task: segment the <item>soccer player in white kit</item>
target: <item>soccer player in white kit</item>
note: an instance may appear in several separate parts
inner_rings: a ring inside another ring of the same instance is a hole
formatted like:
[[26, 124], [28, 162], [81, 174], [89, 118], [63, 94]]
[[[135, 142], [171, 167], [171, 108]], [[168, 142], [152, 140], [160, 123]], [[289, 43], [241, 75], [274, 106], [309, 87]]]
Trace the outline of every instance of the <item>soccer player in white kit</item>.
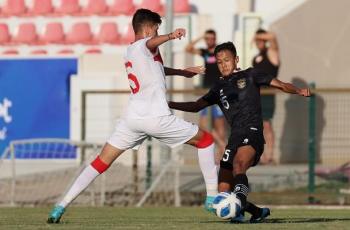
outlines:
[[176, 39], [181, 39], [185, 34], [185, 29], [177, 29], [173, 32], [165, 35], [158, 35], [158, 29], [161, 22], [161, 17], [156, 13], [146, 9], [140, 9], [135, 12], [132, 20], [132, 24], [135, 34], [135, 41], [128, 46], [125, 56], [125, 66], [127, 71], [131, 92], [128, 105], [124, 114], [121, 119], [117, 122], [114, 132], [104, 146], [99, 156], [88, 165], [78, 177], [60, 202], [58, 202], [49, 214], [48, 223], [58, 223], [66, 208], [96, 177], [106, 171], [111, 164], [126, 150], [141, 144], [148, 136], [155, 138], [171, 147], [175, 147], [184, 143], [189, 144], [198, 148], [198, 153], [199, 163], [206, 185], [207, 195], [205, 206], [207, 210], [212, 211], [211, 205], [215, 195], [217, 194], [217, 170], [214, 157], [214, 144], [211, 134], [203, 130], [199, 129], [197, 125], [183, 120], [173, 115], [168, 106], [166, 95], [165, 75], [181, 75], [187, 77], [191, 77], [204, 71], [203, 67], [193, 67], [181, 70], [164, 67], [163, 63], [158, 47], [165, 42]]

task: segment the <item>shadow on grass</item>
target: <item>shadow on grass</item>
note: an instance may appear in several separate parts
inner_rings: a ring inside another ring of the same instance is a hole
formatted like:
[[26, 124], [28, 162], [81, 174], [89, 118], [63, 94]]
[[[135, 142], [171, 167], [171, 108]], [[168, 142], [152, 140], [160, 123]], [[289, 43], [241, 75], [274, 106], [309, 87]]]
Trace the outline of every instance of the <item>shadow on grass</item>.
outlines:
[[313, 223], [326, 222], [345, 221], [350, 221], [350, 218], [270, 218], [272, 219], [267, 219], [262, 222], [263, 223]]
[[[258, 223], [251, 223], [248, 221], [245, 222], [240, 224], [275, 224], [302, 223], [317, 223], [326, 222], [345, 221], [350, 221], [350, 218], [270, 218]], [[206, 224], [211, 223], [225, 223], [230, 224], [230, 222], [228, 221], [216, 220], [218, 221], [212, 220], [214, 221], [201, 221], [200, 223]]]

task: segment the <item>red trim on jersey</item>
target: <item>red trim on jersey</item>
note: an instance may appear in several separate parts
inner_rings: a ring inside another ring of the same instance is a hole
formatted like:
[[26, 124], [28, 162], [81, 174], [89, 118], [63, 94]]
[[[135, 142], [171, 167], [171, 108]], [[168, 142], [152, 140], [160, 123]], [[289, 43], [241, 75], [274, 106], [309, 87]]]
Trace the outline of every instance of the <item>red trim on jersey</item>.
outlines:
[[140, 87], [140, 85], [138, 81], [136, 76], [130, 73], [129, 75], [128, 73], [128, 79], [134, 82], [135, 86], [135, 88], [133, 88], [130, 84], [130, 88], [133, 94], [135, 94], [139, 91]]
[[159, 52], [158, 50], [158, 54], [154, 56], [154, 61], [158, 61], [159, 62], [163, 65], [163, 63], [164, 65], [163, 60], [160, 53]]
[[196, 147], [199, 148], [205, 148], [209, 146], [214, 142], [213, 137], [211, 134], [205, 131], [204, 132], [204, 133], [199, 141], [197, 142]]
[[108, 165], [101, 160], [99, 156], [97, 156], [95, 160], [91, 162], [91, 166], [95, 169], [101, 174], [106, 171], [109, 167], [109, 165]]
[[125, 63], [125, 67], [128, 68], [128, 67], [132, 68], [132, 63], [129, 61]]

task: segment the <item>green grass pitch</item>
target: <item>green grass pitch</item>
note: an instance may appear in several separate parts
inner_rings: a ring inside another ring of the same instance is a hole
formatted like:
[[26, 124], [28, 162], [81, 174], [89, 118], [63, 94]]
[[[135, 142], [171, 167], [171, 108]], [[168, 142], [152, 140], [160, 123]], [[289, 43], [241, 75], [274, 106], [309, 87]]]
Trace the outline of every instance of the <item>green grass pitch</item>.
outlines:
[[72, 207], [67, 211], [62, 219], [60, 224], [46, 224], [49, 208], [0, 208], [0, 229], [86, 229], [138, 229], [142, 230], [149, 229], [155, 230], [160, 229], [203, 230], [208, 229], [212, 230], [216, 229], [221, 230], [230, 229], [257, 229], [261, 230], [268, 229], [315, 229], [319, 230], [324, 229], [350, 229], [350, 210], [315, 210], [289, 209], [285, 210], [273, 209], [272, 214], [264, 223], [254, 224], [231, 224], [226, 221], [222, 221], [212, 214], [208, 213], [202, 208], [128, 208], [118, 207], [80, 208]]

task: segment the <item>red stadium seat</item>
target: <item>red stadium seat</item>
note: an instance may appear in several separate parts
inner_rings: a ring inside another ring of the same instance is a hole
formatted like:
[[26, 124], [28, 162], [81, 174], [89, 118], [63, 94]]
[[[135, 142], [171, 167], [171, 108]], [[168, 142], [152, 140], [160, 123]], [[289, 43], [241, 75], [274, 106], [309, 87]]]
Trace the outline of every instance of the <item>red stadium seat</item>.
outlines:
[[164, 8], [160, 0], [143, 0], [139, 6], [137, 7], [140, 8], [145, 8], [151, 10], [160, 14], [163, 14], [164, 10]]
[[52, 1], [50, 0], [34, 0], [33, 5], [33, 6], [29, 11], [30, 14], [37, 15], [45, 15], [49, 14], [53, 12], [53, 8]]
[[81, 8], [79, 4], [79, 0], [61, 0], [61, 5], [55, 10], [57, 13], [64, 14], [71, 14], [69, 15], [78, 14], [80, 12]]
[[177, 13], [189, 13], [191, 10], [190, 3], [189, 5], [189, 0], [174, 0], [174, 12]]
[[41, 39], [42, 42], [47, 43], [63, 43], [64, 41], [64, 33], [63, 26], [60, 22], [57, 22], [53, 23], [48, 23], [46, 26], [44, 34]]
[[100, 54], [103, 52], [98, 48], [90, 48], [92, 49], [87, 49], [85, 52], [85, 54]]
[[7, 0], [5, 4], [2, 9], [2, 14], [6, 16], [17, 16], [25, 14], [27, 10], [24, 0]]
[[90, 14], [88, 15], [96, 14], [98, 15], [106, 13], [108, 9], [108, 7], [105, 0], [89, 0], [89, 1], [86, 8], [83, 9], [83, 13]]
[[129, 44], [133, 42], [135, 38], [134, 32], [132, 27], [130, 24], [127, 29], [127, 32], [126, 33], [121, 35], [121, 44]]
[[4, 44], [9, 43], [11, 39], [11, 34], [10, 36], [8, 25], [3, 23], [1, 23], [0, 26], [0, 44]]
[[115, 15], [119, 15], [123, 14], [124, 15], [132, 15], [135, 11], [136, 8], [133, 2], [133, 0], [114, 0], [113, 4], [109, 7], [109, 13]]
[[6, 50], [1, 53], [4, 55], [18, 55], [19, 53], [19, 51], [18, 50], [10, 49], [11, 50]]
[[73, 25], [70, 31], [66, 36], [66, 42], [71, 44], [84, 43], [92, 43], [92, 39], [93, 37], [89, 23], [83, 22], [81, 23], [77, 23]]
[[97, 36], [97, 41], [101, 43], [107, 43], [116, 44], [120, 42], [120, 35], [118, 31], [118, 27], [116, 23], [112, 22], [104, 22], [100, 27], [100, 28], [99, 32]]
[[74, 50], [70, 49], [64, 49], [62, 50], [61, 50], [57, 53], [59, 54], [66, 55], [70, 55], [74, 54]]
[[14, 42], [16, 43], [35, 44], [37, 41], [37, 37], [36, 26], [32, 23], [22, 23], [24, 24], [20, 24], [18, 28], [18, 32], [13, 39]]
[[34, 50], [30, 52], [30, 54], [37, 55], [47, 55], [48, 54], [47, 50], [41, 49], [37, 50]]

